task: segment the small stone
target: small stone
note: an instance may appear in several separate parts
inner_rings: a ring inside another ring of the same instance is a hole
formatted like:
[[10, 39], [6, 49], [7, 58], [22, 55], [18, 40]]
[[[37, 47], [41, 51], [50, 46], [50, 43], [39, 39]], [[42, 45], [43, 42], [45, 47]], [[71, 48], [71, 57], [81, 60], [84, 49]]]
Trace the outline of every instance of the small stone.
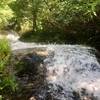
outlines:
[[30, 100], [36, 100], [34, 96], [29, 99]]
[[36, 52], [38, 54], [36, 55], [47, 56], [49, 55], [48, 51], [40, 51]]

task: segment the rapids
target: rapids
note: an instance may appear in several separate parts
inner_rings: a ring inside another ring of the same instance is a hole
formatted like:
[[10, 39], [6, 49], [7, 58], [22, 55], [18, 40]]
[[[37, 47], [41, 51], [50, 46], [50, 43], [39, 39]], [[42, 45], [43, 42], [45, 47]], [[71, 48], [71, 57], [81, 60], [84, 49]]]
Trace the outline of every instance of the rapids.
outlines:
[[[92, 52], [94, 53], [95, 51], [95, 49], [88, 47], [86, 47], [78, 45], [55, 45], [52, 47], [50, 47], [50, 49], [52, 48], [51, 53], [44, 61], [47, 70], [46, 74], [46, 78], [47, 84], [52, 84], [52, 88], [51, 85], [49, 90], [48, 90], [51, 94], [52, 96], [58, 100], [78, 100], [78, 97], [77, 99], [73, 99], [74, 97], [73, 91], [75, 91], [80, 94], [79, 95], [81, 99], [79, 100], [95, 100], [95, 99], [84, 99], [87, 98], [92, 96], [96, 97], [96, 100], [99, 100], [100, 100], [100, 66], [99, 62], [98, 62], [96, 57]], [[58, 92], [59, 88], [58, 86], [59, 86], [63, 89]], [[83, 94], [82, 92], [84, 91], [86, 93]], [[85, 94], [89, 95], [86, 98], [86, 95]], [[49, 50], [49, 46], [48, 49]], [[81, 98], [85, 98], [83, 99]]]
[[[100, 58], [97, 58], [95, 54], [96, 54], [97, 51], [93, 48], [80, 45], [56, 45], [52, 44], [44, 45], [33, 43], [25, 43], [18, 40], [14, 41], [16, 42], [11, 42], [11, 45], [12, 51], [17, 50], [22, 50], [29, 48], [45, 48], [49, 55], [47, 57], [44, 61], [45, 69], [45, 80], [44, 89], [43, 87], [39, 94], [39, 100], [47, 100], [49, 99], [46, 99], [48, 94], [54, 98], [51, 100], [100, 100], [100, 63], [98, 62], [100, 59]], [[75, 97], [76, 95], [77, 97], [77, 98]]]

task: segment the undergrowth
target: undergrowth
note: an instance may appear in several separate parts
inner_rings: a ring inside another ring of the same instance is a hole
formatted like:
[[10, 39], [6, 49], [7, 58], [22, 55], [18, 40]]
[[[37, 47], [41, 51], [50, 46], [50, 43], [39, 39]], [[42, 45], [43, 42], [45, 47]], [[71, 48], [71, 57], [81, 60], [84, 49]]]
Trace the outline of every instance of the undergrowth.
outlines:
[[8, 96], [7, 98], [7, 95], [12, 93], [12, 91], [15, 91], [16, 87], [15, 78], [13, 73], [12, 68], [10, 64], [11, 49], [10, 48], [9, 43], [7, 39], [0, 39], [0, 100], [4, 100], [10, 97]]

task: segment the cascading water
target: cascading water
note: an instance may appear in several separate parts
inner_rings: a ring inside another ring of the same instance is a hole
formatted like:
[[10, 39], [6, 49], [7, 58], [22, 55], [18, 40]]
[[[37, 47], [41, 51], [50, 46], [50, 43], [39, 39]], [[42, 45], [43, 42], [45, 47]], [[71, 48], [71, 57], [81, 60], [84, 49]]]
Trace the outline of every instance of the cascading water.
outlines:
[[38, 45], [34, 43], [26, 43], [18, 41], [11, 43], [12, 50], [24, 49], [31, 48], [45, 47], [45, 48], [49, 55], [47, 57], [44, 61], [44, 65], [46, 70], [45, 73], [45, 79], [44, 88], [41, 88], [43, 89], [39, 91], [38, 97], [40, 97], [36, 100], [100, 100], [100, 65], [97, 59], [95, 54], [96, 50], [92, 48], [78, 45]]
[[[94, 54], [90, 53], [94, 51], [94, 52], [96, 51], [91, 48], [77, 45], [56, 45], [51, 47], [50, 46], [51, 51], [51, 54], [46, 58], [44, 62], [46, 66], [47, 71], [46, 74], [46, 80], [49, 87], [48, 92], [53, 98], [55, 100], [100, 100], [100, 65], [96, 58]], [[80, 97], [75, 99], [75, 91], [77, 92]], [[62, 89], [60, 90], [59, 91], [59, 86]], [[49, 47], [48, 46], [48, 50], [49, 52]], [[84, 94], [82, 93], [83, 91], [84, 93]], [[95, 99], [92, 98], [95, 97]], [[49, 85], [50, 83], [50, 87]]]

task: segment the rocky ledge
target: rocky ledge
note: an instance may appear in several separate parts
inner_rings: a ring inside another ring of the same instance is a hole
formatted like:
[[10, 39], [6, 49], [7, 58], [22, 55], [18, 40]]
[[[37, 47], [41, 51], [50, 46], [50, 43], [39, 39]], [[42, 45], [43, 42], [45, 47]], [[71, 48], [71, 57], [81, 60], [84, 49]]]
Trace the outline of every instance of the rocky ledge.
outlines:
[[48, 53], [45, 48], [33, 48], [31, 49], [26, 49], [16, 50], [12, 52], [13, 64], [15, 71], [16, 79], [18, 83], [18, 89], [13, 95], [13, 96], [12, 100], [30, 100], [28, 99], [33, 100], [35, 100], [35, 96], [34, 99], [32, 98], [34, 97], [30, 97], [34, 94], [34, 96], [43, 85], [44, 87], [45, 79], [44, 81], [45, 73], [45, 67], [43, 63], [43, 61], [48, 55]]

